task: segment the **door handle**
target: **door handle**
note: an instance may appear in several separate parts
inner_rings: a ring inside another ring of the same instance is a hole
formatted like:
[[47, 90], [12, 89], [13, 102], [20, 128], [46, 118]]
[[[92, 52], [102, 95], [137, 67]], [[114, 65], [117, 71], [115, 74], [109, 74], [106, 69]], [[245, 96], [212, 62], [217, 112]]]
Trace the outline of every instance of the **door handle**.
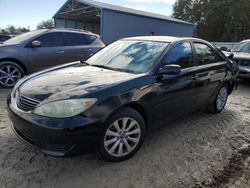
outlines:
[[89, 52], [93, 51], [93, 49], [86, 49], [83, 51]]
[[60, 54], [62, 54], [66, 52], [63, 50], [59, 50], [55, 53]]

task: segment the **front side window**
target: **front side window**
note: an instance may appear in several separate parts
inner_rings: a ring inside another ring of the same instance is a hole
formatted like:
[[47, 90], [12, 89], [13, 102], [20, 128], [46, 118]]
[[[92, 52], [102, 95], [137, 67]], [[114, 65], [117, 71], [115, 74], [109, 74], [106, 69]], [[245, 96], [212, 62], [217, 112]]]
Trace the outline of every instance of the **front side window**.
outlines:
[[147, 71], [155, 64], [157, 60], [163, 52], [166, 47], [167, 47], [168, 43], [163, 42], [143, 41], [126, 41], [122, 40], [113, 43], [108, 46], [100, 51], [85, 62], [93, 66], [105, 67], [108, 68], [127, 72], [142, 73]]
[[64, 46], [63, 38], [62, 37], [62, 33], [58, 32], [54, 32], [56, 33], [49, 33], [41, 36], [34, 40], [37, 40], [41, 42], [41, 47], [57, 47]]
[[180, 65], [182, 69], [187, 68], [194, 66], [194, 62], [192, 50], [191, 46], [189, 42], [184, 42], [176, 45], [171, 49], [169, 53], [167, 53], [163, 60], [165, 65], [168, 64], [175, 64]]
[[221, 59], [218, 54], [215, 53], [208, 45], [201, 43], [194, 43], [194, 47], [196, 52], [198, 65], [205, 65], [218, 62], [222, 60]]
[[83, 35], [78, 33], [65, 33], [66, 45], [67, 46], [73, 46], [86, 45], [86, 43], [85, 39]]

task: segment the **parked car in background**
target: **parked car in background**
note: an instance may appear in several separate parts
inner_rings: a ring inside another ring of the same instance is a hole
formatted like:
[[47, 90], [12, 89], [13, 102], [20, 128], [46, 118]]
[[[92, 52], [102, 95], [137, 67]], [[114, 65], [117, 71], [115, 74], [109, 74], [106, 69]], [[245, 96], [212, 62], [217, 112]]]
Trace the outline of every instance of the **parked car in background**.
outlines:
[[238, 63], [239, 67], [239, 72], [238, 77], [242, 79], [250, 79], [250, 40], [244, 40], [238, 44], [229, 52], [224, 51], [224, 53], [226, 56], [230, 54], [231, 53], [233, 53], [233, 58], [231, 59]]
[[12, 87], [16, 84], [17, 81], [25, 75], [53, 66], [75, 61], [85, 60], [105, 46], [98, 35], [94, 34], [90, 32], [81, 30], [63, 29], [44, 29], [30, 32], [20, 35], [6, 41], [2, 44], [0, 44], [0, 86], [7, 88]]
[[16, 36], [12, 35], [4, 35], [0, 34], [0, 43], [1, 43], [14, 37]]
[[203, 40], [192, 38], [158, 37], [136, 37], [120, 40], [111, 44], [94, 55], [85, 62], [64, 65], [33, 74], [19, 81], [13, 90], [7, 101], [10, 117], [14, 132], [25, 141], [35, 146], [45, 153], [56, 156], [74, 155], [84, 151], [98, 149], [104, 158], [111, 161], [120, 161], [131, 157], [140, 147], [147, 131], [159, 125], [166, 124], [170, 120], [204, 107], [211, 113], [220, 113], [226, 104], [228, 96], [233, 91], [236, 81], [238, 67], [209, 43]]

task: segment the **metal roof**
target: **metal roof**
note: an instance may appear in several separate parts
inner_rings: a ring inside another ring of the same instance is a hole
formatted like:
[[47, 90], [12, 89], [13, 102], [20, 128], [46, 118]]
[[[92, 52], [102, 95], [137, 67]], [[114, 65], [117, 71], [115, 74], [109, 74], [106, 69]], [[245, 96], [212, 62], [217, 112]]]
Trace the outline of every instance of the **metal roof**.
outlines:
[[[132, 14], [142, 16], [159, 19], [185, 24], [191, 25], [195, 25], [195, 24], [181, 20], [173, 18], [169, 16], [162, 15], [144, 11], [134, 9], [120, 6], [115, 5], [101, 2], [92, 0], [76, 0], [79, 2], [86, 5], [94, 7], [100, 9], [105, 9], [115, 11]], [[54, 16], [55, 17], [59, 14], [63, 7], [67, 5], [68, 2], [70, 2], [70, 0], [68, 0], [63, 6]]]

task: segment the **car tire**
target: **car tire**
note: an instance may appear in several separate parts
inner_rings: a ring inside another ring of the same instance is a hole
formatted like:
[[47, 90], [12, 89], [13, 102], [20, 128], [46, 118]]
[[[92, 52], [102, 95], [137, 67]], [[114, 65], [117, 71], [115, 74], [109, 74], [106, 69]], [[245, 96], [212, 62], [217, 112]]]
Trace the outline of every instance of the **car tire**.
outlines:
[[144, 119], [140, 113], [130, 108], [123, 108], [114, 114], [106, 121], [104, 131], [103, 131], [100, 143], [100, 153], [103, 158], [109, 161], [113, 162], [117, 162], [125, 160], [133, 156], [140, 148], [143, 142], [145, 135], [146, 128]]
[[15, 62], [7, 61], [2, 61], [4, 62], [0, 62], [0, 87], [5, 88], [10, 88], [14, 87], [17, 82], [24, 76], [24, 71], [22, 67], [16, 63]]
[[218, 113], [222, 112], [227, 102], [228, 96], [228, 85], [224, 84], [219, 90], [217, 94], [215, 99], [212, 104], [209, 105], [207, 109], [207, 112], [212, 113]]

